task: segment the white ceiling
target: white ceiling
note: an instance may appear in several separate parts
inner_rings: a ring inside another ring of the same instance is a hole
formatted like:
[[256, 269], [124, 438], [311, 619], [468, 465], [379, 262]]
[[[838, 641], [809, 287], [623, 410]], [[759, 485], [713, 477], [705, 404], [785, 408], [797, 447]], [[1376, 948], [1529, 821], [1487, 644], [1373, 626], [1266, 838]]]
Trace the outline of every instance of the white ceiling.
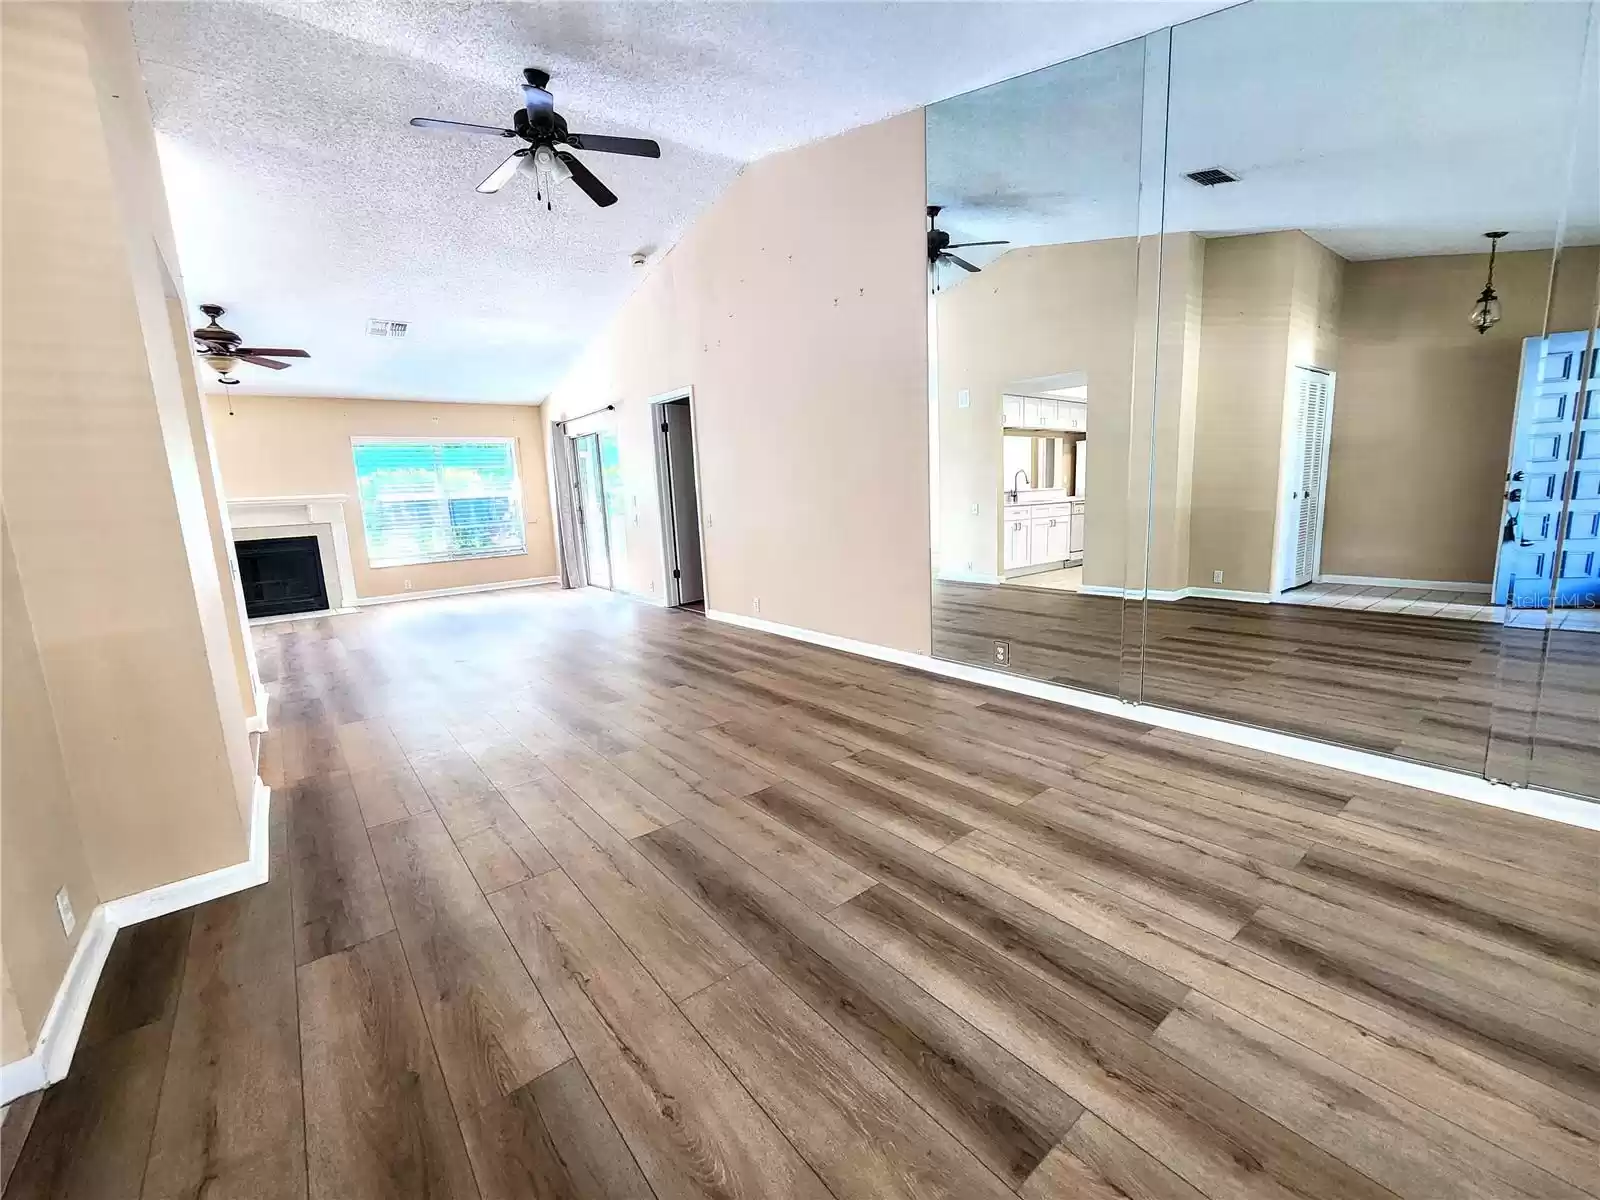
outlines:
[[[1164, 228], [1218, 235], [1299, 227], [1350, 259], [1484, 251], [1483, 231], [1508, 228], [1507, 249], [1550, 247], [1565, 212], [1568, 242], [1600, 242], [1600, 113], [1593, 57], [1580, 101], [1580, 81], [1591, 8], [1587, 3], [1259, 2], [1189, 21], [1173, 31], [1164, 171], [1159, 138], [1147, 147], [1140, 141], [1145, 89], [1144, 46], [1120, 46], [939, 104], [929, 111], [930, 200], [950, 205], [940, 222], [958, 241], [1008, 237], [1015, 246], [1127, 236], [1139, 230], [1142, 146], [1147, 180], [1166, 177]], [[1183, 178], [1187, 172], [1213, 166], [1229, 168], [1242, 182], [1207, 189]], [[1162, 217], [1157, 186], [1143, 195], [1147, 233]], [[980, 266], [998, 252], [973, 251]]]
[[[157, 128], [186, 289], [192, 301], [225, 304], [225, 322], [249, 343], [304, 347], [314, 356], [281, 373], [241, 366], [245, 391], [530, 403], [543, 397], [638, 281], [629, 254], [664, 251], [748, 161], [1216, 9], [1218, 0], [878, 3], [543, 2], [447, 4], [424, 0], [293, 3], [142, 0], [134, 5], [135, 30]], [[664, 147], [660, 162], [591, 154], [584, 159], [621, 199], [602, 211], [569, 187], [559, 189], [553, 214], [538, 206], [524, 176], [493, 197], [472, 190], [510, 148], [499, 138], [421, 133], [405, 124], [415, 114], [501, 125], [518, 104], [521, 67], [548, 68], [557, 105], [573, 130], [655, 137]], [[398, 343], [366, 335], [368, 317], [409, 321], [408, 337]]]

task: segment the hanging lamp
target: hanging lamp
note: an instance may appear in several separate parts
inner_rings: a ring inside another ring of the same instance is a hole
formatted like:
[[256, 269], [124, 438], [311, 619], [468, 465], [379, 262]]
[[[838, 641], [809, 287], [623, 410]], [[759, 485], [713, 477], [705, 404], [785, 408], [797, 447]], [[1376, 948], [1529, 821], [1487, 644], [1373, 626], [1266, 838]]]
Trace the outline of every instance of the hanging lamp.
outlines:
[[1508, 231], [1492, 231], [1483, 235], [1491, 241], [1491, 247], [1486, 282], [1469, 319], [1481, 336], [1501, 319], [1502, 311], [1501, 303], [1493, 286], [1494, 268], [1498, 241], [1506, 236]]

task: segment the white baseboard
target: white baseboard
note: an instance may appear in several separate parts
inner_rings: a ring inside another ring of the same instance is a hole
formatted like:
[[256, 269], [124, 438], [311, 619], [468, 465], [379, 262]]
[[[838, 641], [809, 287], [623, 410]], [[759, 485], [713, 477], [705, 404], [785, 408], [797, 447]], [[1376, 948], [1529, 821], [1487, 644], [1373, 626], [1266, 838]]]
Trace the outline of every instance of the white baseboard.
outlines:
[[1470, 592], [1487, 595], [1492, 591], [1492, 584], [1477, 582], [1439, 581], [1330, 574], [1318, 574], [1316, 581], [1344, 585], [1465, 592]]
[[268, 879], [270, 790], [257, 778], [251, 805], [248, 859], [237, 864], [102, 903], [89, 914], [65, 974], [43, 1022], [32, 1054], [0, 1067], [0, 1105], [53, 1084], [66, 1076], [97, 984], [118, 930], [264, 883]]
[[1001, 577], [995, 574], [941, 567], [937, 573], [936, 578], [941, 581], [997, 585], [1003, 582]]
[[268, 729], [268, 714], [270, 703], [268, 692], [263, 688], [256, 688], [253, 699], [255, 710], [253, 714], [247, 717], [245, 725], [247, 733], [266, 733]]
[[355, 603], [361, 607], [423, 599], [470, 594], [474, 593], [534, 587], [560, 583], [559, 575], [448, 588], [407, 592], [358, 598]]
[[306, 620], [313, 620], [332, 616], [349, 615], [359, 612], [359, 608], [351, 607], [336, 608], [252, 618], [247, 622], [252, 628]]
[[1537, 789], [1491, 782], [1481, 777], [1183, 711], [1127, 702], [1112, 697], [1015, 675], [741, 615], [707, 609], [708, 618], [934, 674], [1285, 757], [1584, 828], [1600, 830], [1600, 804]]
[[1145, 591], [1105, 585], [1083, 585], [1077, 589], [1080, 593], [1101, 596], [1121, 597], [1136, 600], [1144, 598], [1162, 602], [1171, 602], [1193, 597], [1198, 598], [1224, 599], [1248, 603], [1271, 603], [1273, 598], [1267, 593], [1235, 590], [1211, 587], [1198, 587], [1190, 586], [1177, 589], [1149, 589]]

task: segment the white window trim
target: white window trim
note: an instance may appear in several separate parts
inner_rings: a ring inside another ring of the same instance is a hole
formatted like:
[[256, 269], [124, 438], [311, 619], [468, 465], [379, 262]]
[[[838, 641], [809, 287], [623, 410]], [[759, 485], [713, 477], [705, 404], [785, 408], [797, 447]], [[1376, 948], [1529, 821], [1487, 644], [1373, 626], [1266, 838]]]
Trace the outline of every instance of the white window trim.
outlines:
[[[350, 439], [351, 463], [356, 482], [355, 497], [360, 512], [363, 547], [367, 554], [369, 568], [379, 570], [400, 567], [521, 556], [528, 554], [523, 480], [521, 469], [519, 439], [514, 436], [362, 436], [352, 435]], [[355, 459], [356, 449], [361, 446], [381, 444], [439, 446], [452, 443], [489, 443], [509, 446], [515, 484], [513, 495], [516, 508], [517, 527], [522, 540], [521, 548], [499, 549], [375, 562], [367, 533], [366, 511], [360, 490], [360, 478]]]

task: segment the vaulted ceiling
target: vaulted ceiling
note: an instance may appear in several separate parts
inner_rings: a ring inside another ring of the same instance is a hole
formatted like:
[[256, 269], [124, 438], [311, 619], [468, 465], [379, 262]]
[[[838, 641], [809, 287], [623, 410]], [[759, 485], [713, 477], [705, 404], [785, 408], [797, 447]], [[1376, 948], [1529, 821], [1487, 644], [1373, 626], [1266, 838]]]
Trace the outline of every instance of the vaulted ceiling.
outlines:
[[[427, 0], [195, 3], [141, 0], [134, 16], [189, 299], [226, 305], [224, 322], [251, 343], [306, 347], [314, 357], [278, 374], [253, 370], [244, 387], [264, 392], [530, 403], [541, 399], [621, 303], [638, 278], [630, 254], [662, 254], [744, 166], [757, 158], [1158, 28], [1219, 6], [1212, 0], [1156, 2], [706, 3], [571, 2], [442, 4]], [[569, 186], [558, 189], [553, 213], [536, 204], [527, 177], [488, 197], [473, 188], [507, 152], [498, 138], [420, 132], [406, 124], [416, 114], [502, 125], [521, 101], [517, 86], [524, 65], [548, 69], [557, 106], [574, 130], [653, 137], [664, 147], [659, 162], [588, 153], [584, 160], [621, 198], [601, 211]], [[408, 322], [404, 340], [368, 336], [369, 318]]]

